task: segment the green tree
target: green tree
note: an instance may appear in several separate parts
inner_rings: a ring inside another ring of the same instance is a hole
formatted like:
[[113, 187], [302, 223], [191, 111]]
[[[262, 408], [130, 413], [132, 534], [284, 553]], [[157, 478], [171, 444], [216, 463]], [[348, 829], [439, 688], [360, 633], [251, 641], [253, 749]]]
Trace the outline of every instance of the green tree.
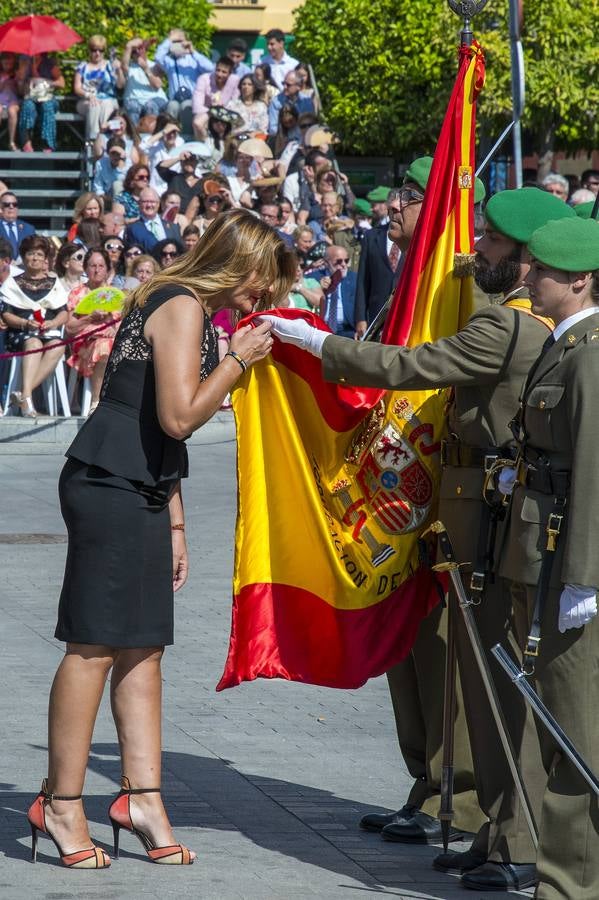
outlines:
[[[308, 0], [296, 11], [294, 53], [314, 67], [329, 123], [342, 135], [344, 149], [358, 153], [399, 155], [432, 151], [457, 68], [456, 51], [461, 23], [444, 0], [413, 0], [403, 3], [392, 0]], [[598, 0], [578, 0], [568, 5], [559, 0], [527, 0], [522, 38], [525, 58], [527, 98], [523, 123], [538, 150], [589, 148], [599, 142], [599, 122], [595, 111], [599, 108], [599, 46], [593, 35]], [[493, 0], [474, 21], [474, 33], [486, 52], [487, 80], [478, 108], [479, 129], [491, 137], [499, 134], [511, 116], [510, 55], [507, 0]]]
[[64, 22], [84, 37], [84, 42], [74, 45], [65, 55], [69, 57], [85, 58], [87, 51], [85, 40], [94, 33], [105, 34], [109, 45], [121, 53], [128, 40], [134, 36], [163, 39], [173, 27], [184, 28], [198, 50], [204, 51], [209, 50], [213, 28], [209, 20], [213, 9], [209, 0], [199, 0], [175, 6], [168, 0], [121, 0], [117, 3], [103, 0], [87, 0], [83, 3], [78, 0], [36, 0], [35, 5], [28, 0], [0, 0], [0, 21], [4, 22], [14, 17], [30, 13], [33, 5], [36, 14], [51, 15]]

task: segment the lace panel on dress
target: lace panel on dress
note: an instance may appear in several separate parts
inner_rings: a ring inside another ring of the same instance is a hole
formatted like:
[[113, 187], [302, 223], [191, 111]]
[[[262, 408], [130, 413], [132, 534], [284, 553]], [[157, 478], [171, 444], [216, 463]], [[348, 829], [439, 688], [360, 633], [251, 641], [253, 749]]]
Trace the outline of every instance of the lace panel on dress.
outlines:
[[101, 390], [101, 398], [104, 397], [111, 377], [123, 360], [149, 361], [152, 357], [152, 349], [143, 335], [144, 319], [141, 307], [135, 307], [122, 321], [115, 338], [112, 350], [108, 360]]
[[[146, 319], [142, 307], [136, 307], [123, 319], [115, 338], [113, 348], [108, 360], [101, 390], [101, 400], [105, 395], [111, 378], [121, 362], [127, 360], [146, 362], [152, 362], [152, 346], [146, 341], [143, 331]], [[200, 380], [204, 381], [218, 364], [218, 340], [216, 331], [210, 319], [205, 315], [201, 352], [202, 358]]]

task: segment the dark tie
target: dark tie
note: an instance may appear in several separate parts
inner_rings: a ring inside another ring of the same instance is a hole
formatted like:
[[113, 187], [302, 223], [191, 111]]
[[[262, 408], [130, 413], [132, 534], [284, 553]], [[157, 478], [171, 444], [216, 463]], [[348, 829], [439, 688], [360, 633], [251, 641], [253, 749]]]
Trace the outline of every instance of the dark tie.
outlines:
[[400, 250], [397, 244], [393, 243], [388, 256], [390, 266], [395, 273], [399, 260]]
[[12, 223], [4, 222], [5, 228], [8, 239], [13, 249], [15, 258], [18, 254], [18, 235], [16, 223]]
[[338, 297], [339, 285], [329, 295], [329, 307], [326, 321], [333, 334], [335, 334], [337, 330], [338, 320], [337, 312], [338, 306]]
[[540, 357], [544, 356], [547, 351], [555, 344], [555, 338], [553, 333], [551, 333], [544, 343], [541, 352]]
[[541, 362], [546, 354], [556, 343], [555, 338], [553, 333], [551, 333], [542, 346], [541, 352], [531, 368], [527, 377], [522, 395], [524, 397], [526, 396], [532, 381], [538, 369]]

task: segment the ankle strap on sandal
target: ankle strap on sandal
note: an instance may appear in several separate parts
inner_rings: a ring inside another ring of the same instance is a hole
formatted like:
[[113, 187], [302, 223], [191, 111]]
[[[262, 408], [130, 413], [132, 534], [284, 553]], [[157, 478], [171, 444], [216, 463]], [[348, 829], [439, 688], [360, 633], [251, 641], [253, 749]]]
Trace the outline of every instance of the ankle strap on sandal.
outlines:
[[137, 788], [135, 789], [129, 788], [125, 789], [122, 789], [124, 793], [130, 794], [132, 795], [150, 793], [154, 792], [159, 793], [161, 792], [161, 788]]
[[121, 793], [124, 793], [132, 795], [150, 793], [161, 793], [161, 787], [143, 788], [131, 788], [129, 780], [126, 776], [121, 776]]
[[82, 799], [82, 795], [72, 796], [68, 796], [58, 795], [52, 792], [48, 791], [47, 782], [45, 778], [42, 783], [41, 790], [40, 792], [43, 796], [45, 800], [52, 801], [56, 800], [61, 801], [74, 801]]

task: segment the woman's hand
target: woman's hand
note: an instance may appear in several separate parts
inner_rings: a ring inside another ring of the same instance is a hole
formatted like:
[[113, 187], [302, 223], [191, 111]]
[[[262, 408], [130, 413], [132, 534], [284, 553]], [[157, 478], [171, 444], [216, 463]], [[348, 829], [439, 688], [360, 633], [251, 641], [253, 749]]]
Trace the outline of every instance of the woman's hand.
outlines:
[[173, 582], [173, 589], [175, 593], [184, 585], [187, 580], [189, 567], [187, 549], [185, 535], [184, 531], [178, 529], [172, 531]]
[[272, 323], [265, 321], [255, 327], [250, 324], [242, 327], [235, 332], [231, 338], [230, 349], [238, 354], [248, 366], [266, 357], [271, 351], [273, 343], [273, 339], [270, 333]]
[[93, 311], [89, 315], [89, 320], [94, 323], [100, 323], [104, 321], [111, 316], [111, 312], [102, 311], [98, 309]]

